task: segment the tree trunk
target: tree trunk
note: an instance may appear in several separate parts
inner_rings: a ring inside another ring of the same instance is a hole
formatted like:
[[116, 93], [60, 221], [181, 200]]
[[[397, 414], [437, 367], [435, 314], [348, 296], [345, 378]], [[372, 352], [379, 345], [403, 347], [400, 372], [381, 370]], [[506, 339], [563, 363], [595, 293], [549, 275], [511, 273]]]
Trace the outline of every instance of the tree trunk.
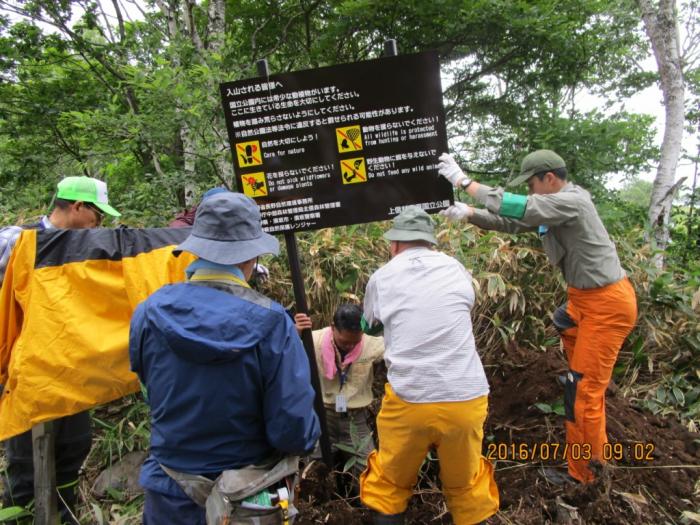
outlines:
[[674, 183], [677, 165], [680, 155], [684, 121], [684, 84], [680, 48], [680, 41], [675, 0], [637, 0], [641, 13], [645, 31], [651, 43], [658, 69], [665, 110], [665, 123], [659, 164], [654, 182], [648, 216], [651, 229], [651, 242], [656, 250], [653, 261], [658, 269], [664, 266], [664, 251], [668, 244], [670, 235], [669, 224], [673, 199], [679, 185]]
[[[197, 5], [195, 0], [155, 0], [166, 15], [169, 22], [170, 35], [173, 39], [178, 32], [180, 26], [184, 27], [184, 32], [191, 39], [198, 56], [193, 59], [197, 61], [203, 61], [206, 54], [220, 51], [223, 47], [225, 42], [225, 19], [226, 5], [225, 0], [210, 0], [207, 13], [208, 17], [206, 32], [206, 45], [201, 37], [194, 22], [194, 12]], [[182, 145], [182, 165], [185, 176], [184, 193], [185, 206], [190, 207], [194, 205], [197, 154], [198, 148], [198, 140], [191, 125], [187, 120], [187, 116], [180, 112], [183, 116], [178, 137]], [[217, 155], [213, 164], [218, 171], [217, 175], [230, 187], [233, 180], [233, 171], [231, 163], [227, 160], [224, 148], [221, 153]], [[211, 102], [217, 107], [220, 103], [217, 97], [218, 90], [215, 84], [211, 90]], [[217, 124], [214, 124], [215, 131], [213, 139], [227, 135], [220, 133]], [[180, 66], [176, 56], [174, 60], [174, 66]], [[181, 13], [182, 24], [177, 16]], [[226, 149], [229, 144], [225, 143]]]
[[[220, 53], [224, 46], [225, 40], [225, 32], [226, 4], [225, 0], [210, 0], [208, 14], [208, 26], [207, 30], [208, 38], [208, 50], [213, 53]], [[218, 120], [214, 125], [215, 131], [214, 136], [221, 138], [221, 149], [215, 160], [215, 163], [218, 169], [220, 178], [228, 188], [233, 189], [234, 181], [233, 165], [227, 154], [230, 149], [226, 129], [218, 124], [222, 123]], [[213, 92], [217, 94], [212, 101], [216, 106], [220, 105], [220, 100], [218, 97], [218, 89]]]
[[195, 203], [195, 187], [194, 179], [196, 178], [195, 165], [196, 157], [195, 153], [196, 149], [196, 142], [191, 132], [188, 122], [182, 122], [180, 130], [180, 137], [182, 141], [183, 149], [183, 170], [185, 174], [184, 200], [187, 208], [192, 207]]
[[194, 0], [185, 0], [183, 3], [183, 9], [184, 13], [183, 15], [185, 27], [190, 38], [198, 51], [203, 51], [204, 47], [196, 27], [194, 17], [194, 9], [196, 6]]
[[177, 15], [177, 4], [173, 5], [169, 2], [162, 0], [155, 0], [162, 13], [165, 15], [167, 20], [169, 33], [171, 40], [175, 38], [179, 33]]
[[225, 36], [225, 16], [226, 12], [224, 0], [210, 0], [209, 2], [208, 19], [208, 49], [212, 52], [219, 53], [223, 47]]

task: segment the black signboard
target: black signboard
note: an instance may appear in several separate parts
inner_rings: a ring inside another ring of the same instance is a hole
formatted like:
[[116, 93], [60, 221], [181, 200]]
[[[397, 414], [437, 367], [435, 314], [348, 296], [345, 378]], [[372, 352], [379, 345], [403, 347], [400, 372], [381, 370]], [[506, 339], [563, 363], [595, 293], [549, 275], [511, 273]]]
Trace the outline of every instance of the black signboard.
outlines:
[[299, 231], [389, 219], [395, 217], [406, 205], [419, 204], [430, 213], [446, 208], [454, 198], [450, 184], [437, 174], [438, 155], [447, 150], [447, 143], [438, 58], [435, 52], [396, 56], [368, 61], [221, 84], [220, 88], [239, 190], [254, 198], [260, 206], [265, 230], [270, 233]]

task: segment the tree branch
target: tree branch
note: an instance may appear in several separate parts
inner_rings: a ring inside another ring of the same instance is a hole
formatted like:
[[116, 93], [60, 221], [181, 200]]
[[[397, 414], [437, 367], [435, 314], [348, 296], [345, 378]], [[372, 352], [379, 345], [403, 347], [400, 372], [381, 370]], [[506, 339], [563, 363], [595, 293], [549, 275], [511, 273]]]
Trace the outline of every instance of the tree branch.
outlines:
[[71, 147], [64, 138], [59, 129], [55, 125], [51, 124], [50, 126], [52, 131], [54, 135], [57, 139], [59, 143], [63, 146], [63, 149], [71, 155], [77, 160], [82, 163], [85, 161], [82, 155]]
[[125, 30], [123, 17], [121, 11], [120, 6], [117, 0], [111, 0], [115, 10], [118, 22], [119, 33], [120, 37], [120, 42], [123, 43], [125, 39]]
[[[106, 28], [109, 33], [109, 37], [107, 37], [101, 27], [97, 26], [103, 36], [103, 37], [112, 43], [116, 42], [108, 17], [101, 3], [97, 3], [98, 8], [103, 19]], [[87, 11], [85, 7], [83, 8]]]
[[183, 0], [184, 14], [183, 18], [184, 18], [185, 27], [196, 49], [201, 52], [204, 51], [204, 46], [196, 27], [193, 11], [194, 6], [196, 5], [193, 0]]

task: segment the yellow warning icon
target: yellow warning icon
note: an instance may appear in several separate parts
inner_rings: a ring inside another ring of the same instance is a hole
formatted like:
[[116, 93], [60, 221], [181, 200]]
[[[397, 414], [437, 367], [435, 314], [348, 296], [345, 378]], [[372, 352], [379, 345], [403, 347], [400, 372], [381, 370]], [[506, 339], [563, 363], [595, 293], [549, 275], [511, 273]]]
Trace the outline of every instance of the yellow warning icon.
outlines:
[[262, 164], [262, 153], [260, 147], [259, 141], [255, 140], [236, 144], [236, 155], [238, 160], [238, 164], [240, 168], [256, 166]]
[[340, 162], [341, 175], [343, 184], [349, 184], [362, 183], [367, 181], [365, 159], [363, 158], [353, 158], [349, 159], [345, 159]]
[[257, 172], [242, 175], [243, 190], [245, 195], [254, 198], [268, 195], [268, 189], [266, 184], [266, 180], [264, 172]]
[[341, 153], [363, 150], [361, 127], [358, 124], [354, 126], [336, 128], [336, 134], [338, 150]]

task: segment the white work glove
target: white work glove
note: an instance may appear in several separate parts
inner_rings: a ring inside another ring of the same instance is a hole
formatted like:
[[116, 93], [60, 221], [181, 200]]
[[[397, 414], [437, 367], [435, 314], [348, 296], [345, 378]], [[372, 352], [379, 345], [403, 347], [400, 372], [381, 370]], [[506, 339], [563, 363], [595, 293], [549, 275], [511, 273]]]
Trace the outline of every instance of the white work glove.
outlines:
[[262, 283], [266, 282], [269, 279], [270, 273], [267, 267], [259, 263], [257, 263], [254, 269], [255, 278], [257, 282]]
[[461, 202], [456, 201], [453, 205], [439, 212], [440, 215], [447, 218], [448, 221], [452, 222], [468, 220], [472, 216], [474, 212], [473, 208]]
[[455, 187], [464, 187], [471, 181], [463, 172], [451, 154], [447, 153], [443, 153], [439, 158], [438, 171], [440, 175], [444, 177]]

